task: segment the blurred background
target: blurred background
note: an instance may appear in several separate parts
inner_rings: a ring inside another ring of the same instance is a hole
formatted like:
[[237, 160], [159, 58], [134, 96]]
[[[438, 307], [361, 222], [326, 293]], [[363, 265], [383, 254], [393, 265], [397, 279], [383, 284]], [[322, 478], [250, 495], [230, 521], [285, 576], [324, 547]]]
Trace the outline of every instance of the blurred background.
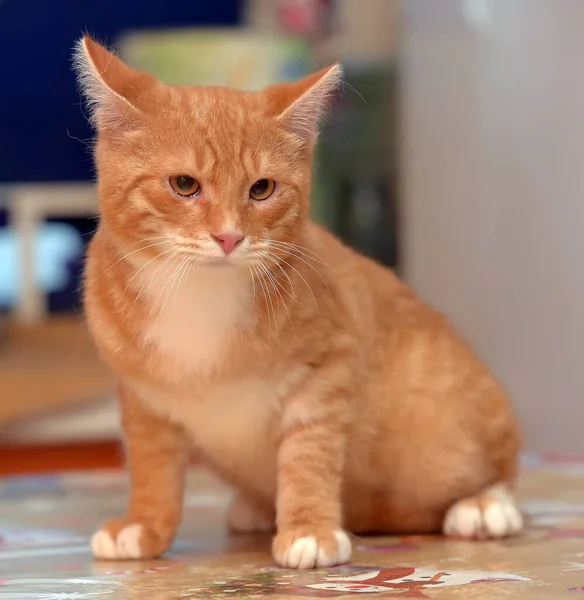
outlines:
[[579, 66], [584, 44], [584, 2], [580, 0], [297, 0], [102, 0], [93, 3], [74, 0], [0, 0], [0, 323], [0, 472], [118, 465], [118, 421], [111, 373], [101, 364], [84, 328], [80, 300], [84, 251], [97, 224], [90, 130], [71, 70], [70, 57], [75, 40], [85, 31], [115, 48], [130, 65], [150, 71], [167, 83], [212, 84], [251, 89], [298, 77], [338, 60], [344, 63], [346, 86], [333, 105], [318, 147], [313, 204], [314, 217], [359, 250], [398, 270], [424, 297], [449, 316], [509, 389], [524, 425], [526, 448], [551, 453], [584, 453], [581, 431], [584, 384], [580, 371], [584, 325], [580, 302], [584, 289], [584, 238], [579, 231], [584, 220], [584, 128], [580, 124], [584, 95]]

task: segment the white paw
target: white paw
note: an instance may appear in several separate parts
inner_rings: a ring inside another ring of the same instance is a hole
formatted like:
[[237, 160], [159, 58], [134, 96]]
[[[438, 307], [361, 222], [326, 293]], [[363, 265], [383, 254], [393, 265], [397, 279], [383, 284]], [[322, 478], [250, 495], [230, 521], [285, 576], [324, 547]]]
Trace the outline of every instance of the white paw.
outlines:
[[142, 551], [140, 543], [143, 527], [138, 524], [133, 524], [122, 529], [118, 535], [115, 541], [108, 531], [102, 529], [95, 533], [91, 541], [91, 546], [94, 556], [99, 559], [113, 560], [122, 559], [137, 559], [142, 558]]
[[274, 530], [275, 524], [274, 520], [270, 519], [268, 515], [250, 505], [241, 495], [237, 495], [234, 499], [232, 504], [228, 512], [227, 519], [228, 526], [231, 531], [240, 533], [261, 532], [270, 532]]
[[311, 536], [299, 538], [293, 541], [289, 547], [285, 549], [282, 555], [275, 557], [278, 563], [283, 567], [297, 569], [308, 569], [316, 567], [329, 567], [348, 562], [351, 556], [352, 546], [349, 536], [343, 530], [338, 530], [333, 533], [337, 547], [335, 552], [327, 555], [324, 550], [320, 545], [316, 537]]
[[512, 496], [503, 485], [496, 485], [475, 498], [464, 499], [454, 504], [447, 512], [443, 526], [444, 533], [449, 536], [467, 538], [501, 538], [518, 533], [523, 528], [523, 518]]

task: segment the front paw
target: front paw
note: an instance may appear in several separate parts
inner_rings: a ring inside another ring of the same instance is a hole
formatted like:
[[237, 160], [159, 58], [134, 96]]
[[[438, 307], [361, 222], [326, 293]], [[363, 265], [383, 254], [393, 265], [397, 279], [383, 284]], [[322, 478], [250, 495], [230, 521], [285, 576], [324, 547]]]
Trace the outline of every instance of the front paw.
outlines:
[[151, 559], [159, 556], [168, 549], [170, 543], [164, 540], [150, 527], [139, 522], [126, 519], [115, 519], [108, 522], [98, 531], [93, 536], [91, 542], [92, 551], [95, 558], [107, 560], [132, 559]]
[[349, 536], [342, 530], [333, 530], [307, 527], [301, 528], [284, 529], [278, 532], [273, 542], [273, 557], [281, 567], [297, 569], [308, 569], [316, 567], [330, 567], [348, 562], [351, 556], [352, 546]]

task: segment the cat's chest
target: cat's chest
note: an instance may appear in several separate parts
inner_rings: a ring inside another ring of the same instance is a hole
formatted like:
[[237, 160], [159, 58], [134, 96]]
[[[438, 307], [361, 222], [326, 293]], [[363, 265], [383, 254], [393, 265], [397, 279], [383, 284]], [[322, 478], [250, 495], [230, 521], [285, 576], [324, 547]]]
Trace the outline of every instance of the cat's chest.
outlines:
[[270, 497], [274, 492], [278, 433], [281, 414], [281, 394], [286, 391], [279, 386], [254, 376], [234, 381], [218, 384], [208, 384], [196, 389], [179, 392], [167, 392], [151, 389], [139, 389], [139, 395], [158, 413], [183, 427], [191, 438], [195, 447], [203, 459], [209, 461], [226, 479], [234, 481], [243, 481]]
[[172, 272], [151, 282], [147, 291], [148, 302], [151, 307], [151, 317], [145, 325], [143, 336], [146, 343], [154, 346], [163, 359], [170, 361], [177, 367], [192, 371], [204, 371], [215, 366], [226, 349], [226, 345], [238, 330], [248, 326], [253, 318], [250, 311], [251, 299], [251, 281], [247, 272], [229, 268], [218, 267], [196, 269], [181, 279], [180, 273], [173, 278]]
[[135, 382], [135, 388], [140, 398], [155, 412], [184, 428], [203, 457], [210, 461], [226, 477], [234, 481], [244, 481], [268, 497], [274, 494], [277, 449], [283, 408], [286, 400], [307, 375], [307, 367], [297, 364], [290, 364], [286, 370], [267, 379], [253, 375], [219, 383], [208, 383], [177, 391], [158, 389]]
[[277, 386], [254, 376], [249, 377], [228, 383], [209, 385], [195, 391], [189, 399], [188, 406], [175, 404], [173, 418], [178, 418], [192, 434], [195, 442], [203, 451], [213, 456], [230, 455], [234, 458], [243, 454], [260, 454], [272, 444], [279, 420], [281, 407]]

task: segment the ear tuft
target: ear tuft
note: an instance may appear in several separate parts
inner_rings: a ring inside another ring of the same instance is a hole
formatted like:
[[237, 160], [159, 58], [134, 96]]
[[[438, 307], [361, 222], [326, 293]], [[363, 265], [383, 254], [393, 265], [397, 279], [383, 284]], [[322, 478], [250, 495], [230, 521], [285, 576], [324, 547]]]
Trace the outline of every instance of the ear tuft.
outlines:
[[282, 84], [269, 89], [275, 102], [279, 119], [284, 123], [286, 128], [307, 143], [313, 143], [318, 135], [318, 126], [328, 107], [332, 96], [339, 88], [342, 81], [342, 68], [340, 64], [335, 64], [292, 84]]
[[137, 92], [147, 79], [152, 80], [149, 75], [139, 73], [130, 68], [112, 53], [89, 37], [85, 36], [76, 43], [73, 58], [73, 65], [77, 75], [80, 89], [87, 102], [90, 112], [92, 124], [99, 130], [124, 130], [133, 127], [140, 112], [136, 104]]

